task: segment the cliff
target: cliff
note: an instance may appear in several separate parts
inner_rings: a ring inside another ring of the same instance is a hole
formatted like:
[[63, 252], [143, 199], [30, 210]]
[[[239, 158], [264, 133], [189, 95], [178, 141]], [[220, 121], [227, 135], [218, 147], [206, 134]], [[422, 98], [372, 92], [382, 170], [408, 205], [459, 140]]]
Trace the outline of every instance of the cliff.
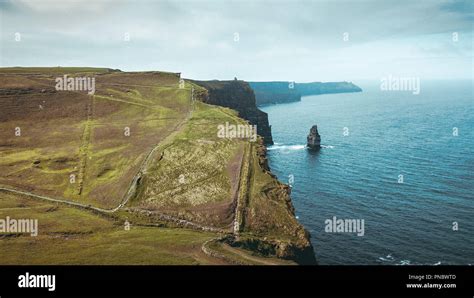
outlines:
[[300, 92], [301, 96], [314, 95], [322, 94], [339, 93], [360, 92], [363, 90], [357, 86], [350, 82], [344, 82], [330, 82], [324, 83], [320, 82], [304, 83], [296, 83], [295, 88]]
[[272, 140], [267, 114], [257, 108], [254, 94], [248, 83], [241, 81], [191, 81], [204, 88], [195, 93], [198, 100], [211, 104], [231, 108], [239, 112], [239, 116], [257, 125], [258, 134], [267, 139], [259, 138], [257, 143], [251, 143], [249, 159], [243, 164], [247, 164], [247, 173], [242, 179], [246, 182], [241, 182], [240, 189], [242, 196], [239, 226], [240, 234], [236, 237], [227, 237], [223, 241], [232, 246], [251, 251], [257, 255], [265, 257], [274, 257], [294, 261], [300, 264], [317, 264], [313, 247], [310, 241], [310, 235], [295, 217], [295, 212], [290, 195], [291, 190], [289, 186], [280, 182], [271, 172], [268, 163], [265, 144]]
[[264, 105], [300, 101], [302, 96], [336, 93], [361, 92], [362, 89], [350, 82], [332, 82], [324, 83], [320, 82], [304, 83], [278, 82], [249, 82], [249, 84], [255, 93], [257, 105]]
[[258, 142], [251, 144], [247, 175], [242, 178], [246, 182], [241, 184], [242, 198], [241, 217], [238, 236], [227, 237], [224, 241], [231, 246], [253, 252], [252, 255], [267, 258], [277, 258], [292, 261], [304, 265], [315, 265], [317, 262], [310, 239], [311, 235], [296, 218], [295, 209], [291, 200], [291, 188], [287, 185], [280, 182], [270, 171], [268, 164], [265, 145], [260, 137]]
[[295, 217], [295, 210], [290, 196], [291, 190], [290, 186], [282, 183], [271, 172], [268, 164], [266, 148], [262, 142], [258, 142], [255, 146], [255, 162], [251, 177], [253, 184], [254, 192], [249, 194], [249, 202], [245, 214], [245, 228], [252, 235], [256, 235], [261, 237], [248, 237], [245, 239], [241, 239], [237, 245], [250, 248], [270, 256], [276, 256], [280, 258], [293, 260], [300, 264], [308, 265], [317, 263], [313, 247], [310, 240], [311, 235]]
[[255, 95], [248, 83], [240, 80], [224, 81], [212, 80], [214, 81], [192, 81], [191, 81], [207, 90], [207, 94], [202, 95], [201, 100], [206, 103], [230, 108], [236, 110], [241, 118], [248, 120], [252, 124], [257, 126], [257, 133], [264, 138], [265, 144], [273, 144], [272, 136], [267, 114], [257, 108]]
[[[0, 83], [0, 116], [1, 132], [7, 132], [19, 122], [30, 124], [22, 133], [26, 138], [19, 138], [12, 133], [4, 133], [0, 138], [5, 146], [0, 146], [0, 181], [2, 194], [8, 193], [16, 200], [30, 204], [24, 195], [42, 201], [60, 203], [62, 212], [69, 221], [59, 221], [52, 229], [66, 235], [69, 227], [85, 220], [94, 222], [85, 235], [75, 235], [95, 247], [103, 246], [98, 239], [101, 234], [108, 236], [108, 227], [130, 223], [137, 234], [117, 236], [118, 241], [129, 241], [131, 237], [141, 244], [131, 251], [131, 256], [139, 255], [134, 251], [150, 251], [146, 239], [151, 235], [156, 239], [168, 239], [172, 246], [165, 250], [164, 256], [146, 255], [142, 259], [126, 258], [118, 251], [112, 251], [107, 260], [113, 264], [143, 263], [145, 259], [148, 264], [201, 264], [203, 252], [214, 257], [224, 254], [236, 262], [206, 258], [203, 263], [284, 264], [316, 264], [309, 234], [297, 220], [290, 196], [290, 187], [278, 181], [270, 171], [262, 137], [252, 142], [238, 138], [224, 139], [215, 134], [219, 125], [229, 122], [245, 124], [251, 121], [260, 126], [260, 134], [271, 138], [267, 115], [257, 109], [253, 92], [247, 83], [241, 81], [189, 83], [180, 81], [179, 73], [151, 72], [121, 72], [104, 69], [78, 68], [40, 68], [0, 69], [2, 79]], [[92, 98], [87, 93], [58, 91], [54, 89], [54, 77], [63, 74], [71, 75], [86, 74], [97, 77], [97, 91]], [[132, 127], [133, 133], [125, 138], [117, 138], [116, 134], [102, 134], [102, 122], [121, 135], [123, 123], [142, 123]], [[90, 255], [77, 256], [77, 246], [62, 247], [67, 260], [72, 256], [82, 263], [103, 262], [90, 259]], [[44, 237], [45, 247], [53, 246], [55, 237]], [[13, 241], [14, 251], [22, 252], [21, 242]], [[63, 172], [78, 173], [75, 183]], [[18, 253], [8, 260], [13, 263], [18, 263]], [[190, 252], [187, 256], [176, 254], [177, 250]], [[33, 255], [27, 262], [37, 263], [38, 259]], [[55, 264], [58, 260], [48, 258], [47, 263]], [[249, 120], [238, 118], [236, 110]], [[240, 248], [236, 253], [227, 244]], [[100, 139], [90, 136], [101, 132]], [[102, 158], [86, 162], [96, 155]], [[70, 130], [71, 125], [79, 129]], [[40, 133], [34, 128], [39, 125]]]
[[261, 105], [283, 103], [299, 101], [301, 100], [301, 95], [294, 87], [294, 85], [289, 82], [249, 82], [249, 84], [254, 91], [256, 97], [257, 105]]

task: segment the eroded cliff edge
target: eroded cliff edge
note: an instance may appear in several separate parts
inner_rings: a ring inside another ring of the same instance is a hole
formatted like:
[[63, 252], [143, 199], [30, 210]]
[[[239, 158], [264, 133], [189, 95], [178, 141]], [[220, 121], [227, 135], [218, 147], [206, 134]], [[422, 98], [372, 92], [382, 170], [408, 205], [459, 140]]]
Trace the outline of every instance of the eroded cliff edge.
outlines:
[[248, 83], [240, 80], [222, 81], [215, 80], [213, 81], [191, 81], [198, 85], [204, 87], [208, 92], [201, 97], [203, 102], [230, 108], [236, 110], [241, 118], [248, 120], [252, 124], [257, 126], [257, 131], [258, 135], [262, 136], [265, 144], [273, 144], [273, 141], [267, 113], [264, 112], [257, 108], [256, 100], [254, 92]]
[[[261, 256], [276, 257], [295, 261], [299, 264], [317, 264], [313, 247], [310, 241], [310, 233], [296, 220], [295, 212], [290, 196], [291, 188], [287, 185], [282, 183], [271, 173], [267, 158], [267, 153], [265, 145], [269, 142], [260, 136], [258, 141], [250, 144], [250, 157], [247, 161], [249, 172], [245, 177], [246, 181], [241, 186], [244, 200], [241, 212], [240, 232], [237, 237], [229, 237], [225, 240], [229, 245], [251, 251]], [[239, 111], [239, 115], [251, 123], [263, 126], [257, 132], [271, 138], [271, 134], [267, 115], [256, 108], [254, 94], [247, 82], [236, 81], [192, 81], [206, 90], [198, 90], [197, 99], [212, 104], [231, 108]]]

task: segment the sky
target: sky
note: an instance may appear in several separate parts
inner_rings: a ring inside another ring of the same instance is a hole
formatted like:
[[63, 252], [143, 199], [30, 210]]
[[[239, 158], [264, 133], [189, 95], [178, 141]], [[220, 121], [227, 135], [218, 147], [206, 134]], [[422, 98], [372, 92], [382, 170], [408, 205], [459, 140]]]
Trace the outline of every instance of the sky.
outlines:
[[474, 1], [404, 0], [371, 1], [367, 0], [350, 1], [242, 0], [201, 0], [190, 1], [138, 0], [0, 0], [0, 66], [89, 66], [115, 68], [127, 71], [163, 70], [182, 73], [183, 77], [197, 79], [231, 79], [235, 77], [249, 81], [270, 81], [275, 80], [305, 82], [314, 81], [353, 81], [363, 79], [379, 79], [386, 76], [417, 77], [424, 79], [473, 79], [473, 47]]

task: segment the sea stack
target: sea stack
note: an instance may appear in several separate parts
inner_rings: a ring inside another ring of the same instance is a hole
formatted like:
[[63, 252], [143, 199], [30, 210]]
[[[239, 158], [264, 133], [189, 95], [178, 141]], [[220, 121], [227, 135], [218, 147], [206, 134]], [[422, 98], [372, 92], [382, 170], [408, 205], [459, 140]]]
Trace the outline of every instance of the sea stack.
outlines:
[[307, 137], [307, 147], [310, 149], [315, 150], [320, 149], [320, 146], [321, 138], [318, 132], [317, 125], [313, 125], [308, 136]]

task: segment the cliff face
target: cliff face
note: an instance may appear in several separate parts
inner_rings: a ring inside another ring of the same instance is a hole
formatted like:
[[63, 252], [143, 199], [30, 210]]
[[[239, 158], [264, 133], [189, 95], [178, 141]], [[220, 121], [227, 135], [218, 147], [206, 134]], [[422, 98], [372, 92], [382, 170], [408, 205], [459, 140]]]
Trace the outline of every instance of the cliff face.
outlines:
[[[260, 176], [259, 181], [267, 181], [258, 195], [252, 198], [254, 202], [249, 204], [247, 212], [246, 222], [252, 233], [265, 235], [276, 233], [280, 235], [279, 239], [270, 239], [263, 241], [257, 239], [241, 241], [241, 245], [245, 247], [247, 245], [259, 251], [258, 247], [255, 243], [265, 244], [272, 249], [272, 253], [267, 254], [274, 255], [280, 258], [295, 260], [297, 263], [305, 265], [313, 265], [317, 263], [313, 247], [310, 240], [311, 236], [309, 232], [295, 218], [295, 210], [291, 200], [291, 190], [290, 186], [280, 182], [275, 175], [271, 173], [268, 163], [267, 156], [267, 150], [261, 141], [256, 146], [256, 156], [258, 163], [258, 167], [262, 170], [252, 174], [256, 177]], [[291, 236], [284, 240], [285, 236]], [[272, 203], [268, 204], [270, 200]]]
[[242, 220], [240, 224], [240, 233], [238, 237], [230, 237], [225, 241], [230, 245], [250, 250], [263, 257], [276, 257], [291, 260], [301, 264], [317, 264], [313, 248], [310, 239], [310, 235], [298, 221], [295, 217], [295, 212], [290, 195], [291, 190], [289, 186], [282, 183], [271, 173], [268, 163], [265, 144], [272, 143], [271, 133], [267, 115], [256, 107], [255, 95], [247, 82], [236, 81], [191, 81], [204, 88], [195, 94], [199, 100], [207, 103], [231, 108], [239, 112], [239, 116], [257, 125], [258, 134], [266, 139], [259, 138], [257, 143], [252, 143], [249, 156], [247, 182], [241, 185], [252, 185], [244, 192], [242, 204]]
[[252, 124], [257, 126], [257, 133], [264, 138], [265, 144], [273, 144], [271, 132], [271, 128], [268, 121], [268, 115], [257, 108], [256, 103], [255, 95], [248, 83], [240, 80], [226, 81], [192, 81], [208, 90], [207, 91], [209, 92], [200, 99], [203, 101], [210, 104], [231, 108], [239, 112], [239, 116], [247, 120]]
[[323, 94], [336, 93], [361, 92], [362, 89], [350, 82], [332, 82], [324, 83], [320, 82], [304, 83], [276, 82], [248, 82], [255, 93], [257, 105], [264, 105], [300, 101], [302, 96]]
[[289, 82], [249, 82], [250, 87], [254, 90], [256, 98], [257, 105], [263, 105], [283, 103], [294, 102], [301, 100], [301, 95], [294, 87], [294, 85]]
[[251, 146], [248, 175], [244, 178], [248, 182], [241, 185], [248, 185], [243, 198], [240, 229], [238, 236], [229, 237], [225, 240], [229, 245], [249, 250], [256, 255], [266, 257], [275, 257], [293, 261], [299, 264], [308, 265], [315, 265], [317, 262], [310, 239], [311, 235], [295, 217], [295, 209], [292, 203], [290, 194], [291, 190], [290, 186], [282, 183], [271, 173], [268, 164], [265, 147], [261, 138]]

